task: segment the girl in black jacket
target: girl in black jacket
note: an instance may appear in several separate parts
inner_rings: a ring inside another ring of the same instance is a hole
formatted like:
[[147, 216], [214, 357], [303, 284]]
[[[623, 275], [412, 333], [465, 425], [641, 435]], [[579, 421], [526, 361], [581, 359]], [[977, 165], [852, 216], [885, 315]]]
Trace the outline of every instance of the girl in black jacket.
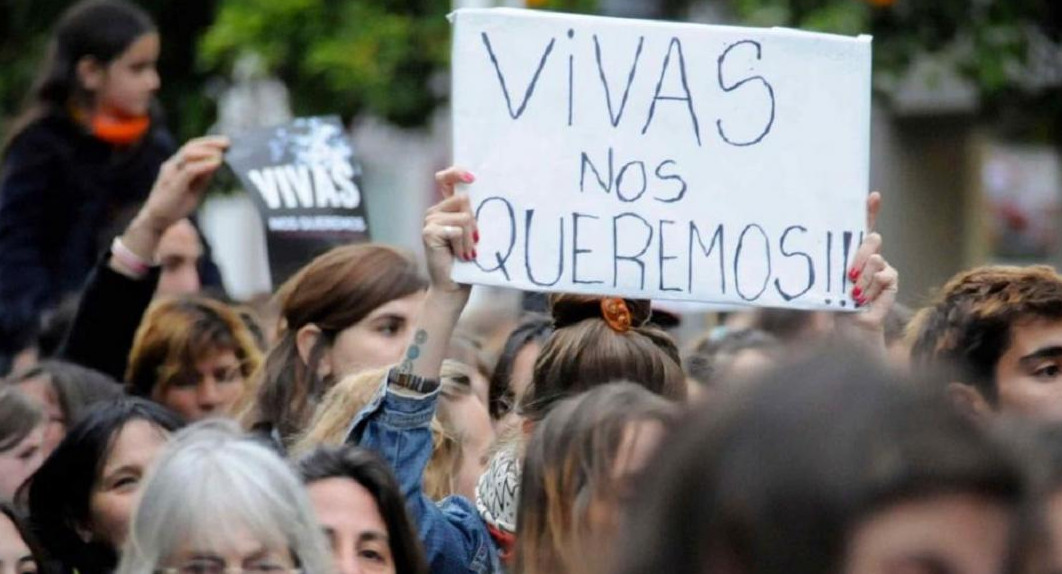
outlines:
[[4, 372], [3, 357], [25, 347], [42, 310], [57, 303], [62, 296], [79, 290], [109, 237], [146, 198], [162, 163], [177, 150], [175, 142], [154, 111], [154, 95], [161, 83], [155, 66], [159, 55], [159, 37], [151, 18], [142, 10], [123, 0], [89, 0], [76, 4], [63, 15], [54, 30], [48, 55], [22, 115], [16, 120], [2, 150], [0, 173], [0, 373]]

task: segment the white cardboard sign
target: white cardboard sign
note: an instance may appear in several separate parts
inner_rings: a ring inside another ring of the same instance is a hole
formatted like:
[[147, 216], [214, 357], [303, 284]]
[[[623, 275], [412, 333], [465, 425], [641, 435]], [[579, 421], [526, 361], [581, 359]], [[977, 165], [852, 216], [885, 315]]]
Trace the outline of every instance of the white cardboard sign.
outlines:
[[730, 304], [837, 310], [851, 306], [846, 270], [863, 236], [869, 165], [871, 40], [780, 29], [758, 29], [603, 18], [507, 9], [466, 9], [453, 13], [453, 112], [454, 162], [476, 174], [476, 183], [467, 187], [482, 235], [475, 263], [459, 263], [452, 274], [457, 281], [517, 288]]

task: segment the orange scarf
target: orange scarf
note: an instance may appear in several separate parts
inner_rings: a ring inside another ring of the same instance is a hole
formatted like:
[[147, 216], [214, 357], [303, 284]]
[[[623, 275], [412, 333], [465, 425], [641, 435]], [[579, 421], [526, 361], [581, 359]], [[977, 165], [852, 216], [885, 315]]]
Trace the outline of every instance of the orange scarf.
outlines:
[[94, 114], [89, 119], [81, 109], [71, 106], [70, 112], [74, 119], [79, 123], [88, 127], [91, 134], [100, 140], [115, 146], [127, 146], [136, 143], [147, 133], [151, 125], [151, 119], [148, 115], [126, 118], [112, 115]]
[[147, 133], [151, 124], [150, 118], [146, 115], [132, 118], [118, 118], [109, 116], [95, 115], [91, 121], [92, 134], [99, 139], [116, 146], [126, 146], [136, 143]]

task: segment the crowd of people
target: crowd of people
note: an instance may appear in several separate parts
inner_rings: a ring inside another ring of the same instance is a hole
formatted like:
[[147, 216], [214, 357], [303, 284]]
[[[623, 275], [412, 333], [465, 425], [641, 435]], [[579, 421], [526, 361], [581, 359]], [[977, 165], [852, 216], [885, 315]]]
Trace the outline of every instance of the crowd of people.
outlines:
[[476, 176], [456, 166], [435, 174], [441, 199], [425, 214], [422, 237], [426, 274], [412, 254], [377, 243], [337, 247], [307, 263], [274, 294], [272, 314], [224, 298], [194, 213], [229, 144], [224, 136], [208, 136], [175, 146], [154, 106], [159, 33], [144, 12], [123, 0], [85, 0], [59, 20], [40, 79], [4, 144], [0, 174], [0, 395], [0, 574], [342, 574], [371, 573], [660, 574], [1030, 574], [1062, 571], [1062, 277], [1050, 267], [981, 267], [958, 274], [921, 310], [897, 304], [899, 277], [881, 253], [885, 240], [872, 229], [882, 197], [867, 196], [868, 232], [849, 269], [854, 313], [748, 309], [718, 315], [715, 328], [680, 346], [644, 299], [550, 293], [547, 313], [471, 326], [463, 319], [471, 289], [450, 279], [455, 261], [474, 259], [480, 234], [466, 193]]

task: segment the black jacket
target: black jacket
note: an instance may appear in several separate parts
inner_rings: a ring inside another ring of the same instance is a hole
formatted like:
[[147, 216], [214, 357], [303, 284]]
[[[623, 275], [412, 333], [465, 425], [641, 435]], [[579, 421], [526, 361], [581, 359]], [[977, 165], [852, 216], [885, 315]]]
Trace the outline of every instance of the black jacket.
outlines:
[[121, 275], [108, 266], [109, 253], [105, 253], [89, 277], [76, 314], [65, 341], [59, 352], [59, 358], [105, 373], [118, 381], [124, 381], [125, 373], [136, 332], [152, 299], [159, 280], [159, 268], [152, 268], [145, 278], [137, 280]]
[[[0, 166], [0, 355], [21, 345], [24, 333], [33, 331], [41, 311], [56, 304], [64, 295], [80, 290], [104, 245], [136, 211], [149, 194], [161, 164], [178, 149], [166, 128], [154, 127], [137, 145], [127, 148], [117, 148], [94, 137], [68, 117], [49, 116], [32, 123], [11, 142]], [[221, 280], [216, 268], [205, 256], [207, 263], [200, 276], [204, 285], [217, 285]]]

